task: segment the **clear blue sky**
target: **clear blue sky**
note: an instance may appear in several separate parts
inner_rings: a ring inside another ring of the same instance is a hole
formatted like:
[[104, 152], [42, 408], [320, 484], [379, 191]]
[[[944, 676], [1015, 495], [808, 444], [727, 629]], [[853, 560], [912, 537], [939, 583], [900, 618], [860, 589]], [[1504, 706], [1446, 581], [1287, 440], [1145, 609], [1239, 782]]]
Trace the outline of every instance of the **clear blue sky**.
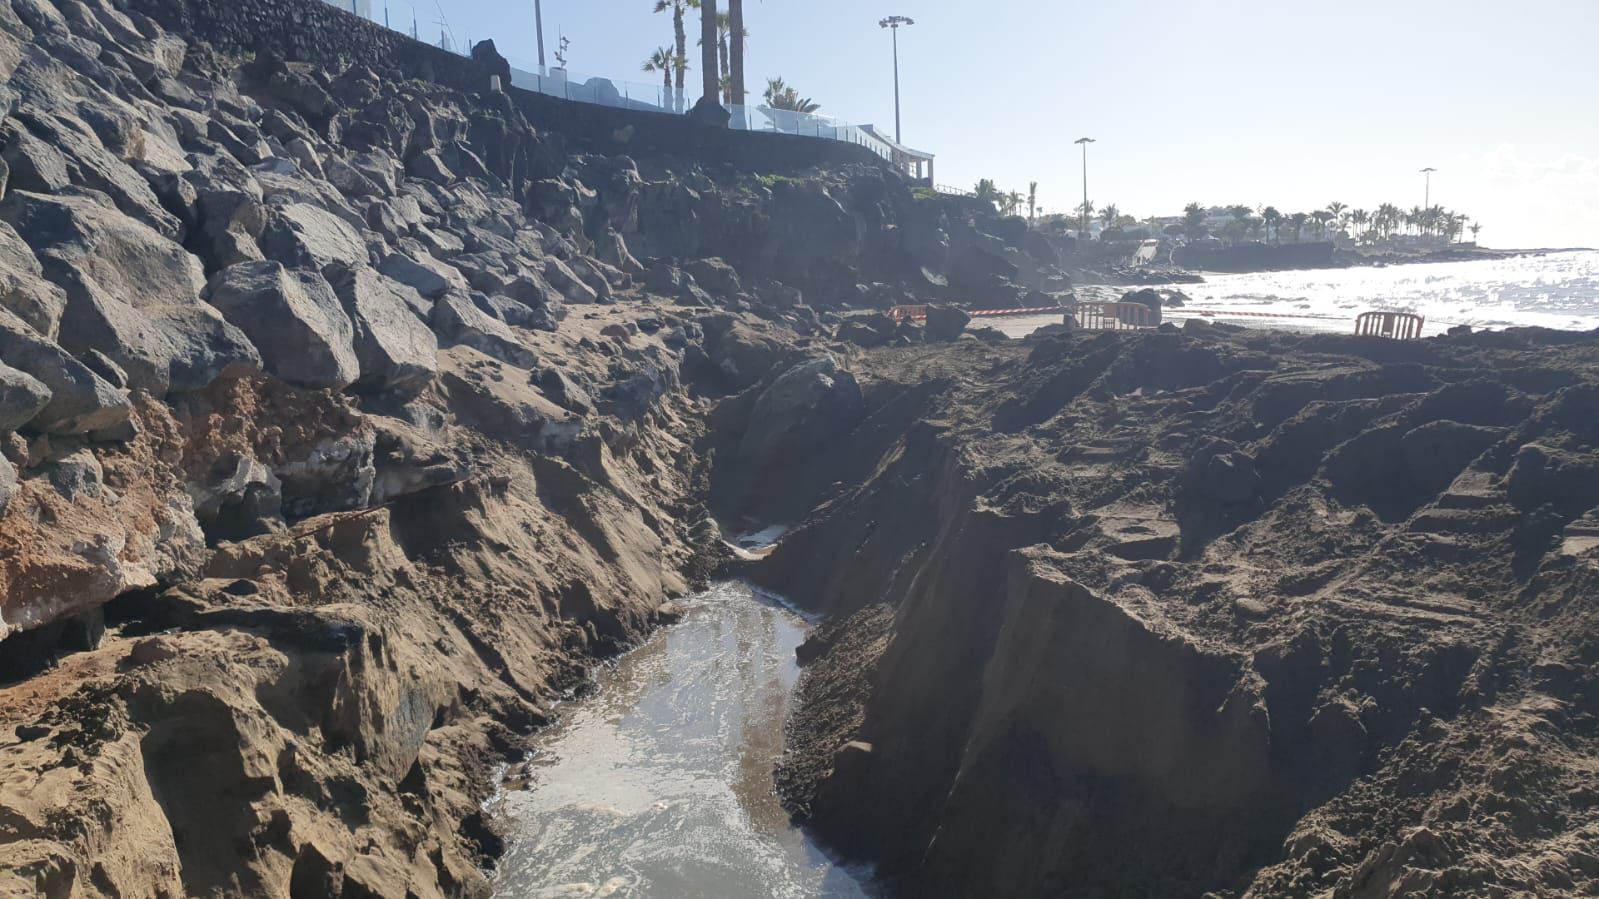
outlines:
[[[1185, 202], [1273, 204], [1286, 212], [1315, 210], [1334, 200], [1368, 208], [1386, 200], [1410, 207], [1422, 203], [1421, 166], [1434, 165], [1433, 200], [1482, 221], [1484, 244], [1503, 246], [1599, 244], [1599, 0], [1140, 0], [992, 0], [980, 4], [947, 0], [789, 0], [746, 0], [749, 81], [753, 90], [778, 74], [840, 119], [893, 126], [890, 38], [876, 22], [888, 13], [912, 16], [918, 24], [900, 33], [905, 142], [938, 154], [938, 181], [968, 187], [982, 176], [1019, 191], [1037, 179], [1042, 206], [1065, 211], [1082, 199], [1077, 136], [1097, 138], [1089, 153], [1089, 198], [1137, 215], [1176, 213]], [[561, 32], [571, 39], [571, 70], [654, 84], [639, 67], [652, 49], [671, 41], [670, 17], [652, 14], [653, 0], [544, 0], [547, 53]], [[535, 59], [531, 0], [437, 0], [458, 39], [491, 37], [512, 61]], [[437, 35], [435, 0], [416, 5], [424, 37]], [[411, 2], [386, 0], [396, 25], [411, 18]], [[372, 0], [380, 19], [385, 0]]]

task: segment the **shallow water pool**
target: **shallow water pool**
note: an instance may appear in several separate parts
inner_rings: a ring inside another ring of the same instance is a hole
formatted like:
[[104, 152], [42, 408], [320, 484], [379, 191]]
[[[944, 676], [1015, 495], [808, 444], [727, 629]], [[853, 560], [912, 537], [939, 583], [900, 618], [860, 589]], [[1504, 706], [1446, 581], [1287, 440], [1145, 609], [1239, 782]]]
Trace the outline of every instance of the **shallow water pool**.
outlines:
[[600, 672], [593, 692], [568, 706], [563, 720], [544, 735], [525, 771], [526, 786], [505, 794], [496, 811], [511, 823], [508, 849], [496, 876], [497, 897], [738, 897], [855, 897], [872, 895], [866, 874], [835, 864], [789, 821], [774, 792], [772, 770], [780, 750], [787, 705], [799, 673], [793, 653], [809, 628], [802, 617], [742, 584], [728, 582], [687, 600], [685, 619]]

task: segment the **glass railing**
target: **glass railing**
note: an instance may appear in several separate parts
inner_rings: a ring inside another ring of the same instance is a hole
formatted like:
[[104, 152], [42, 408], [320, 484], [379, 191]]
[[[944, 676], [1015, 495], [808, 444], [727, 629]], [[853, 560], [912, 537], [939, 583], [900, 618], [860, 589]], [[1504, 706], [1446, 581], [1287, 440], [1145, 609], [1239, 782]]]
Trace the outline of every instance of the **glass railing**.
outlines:
[[540, 69], [535, 66], [523, 67], [512, 63], [511, 86], [572, 101], [616, 108], [658, 112], [676, 112], [688, 109], [674, 91], [659, 84], [644, 84], [586, 75], [555, 67]]
[[[699, 83], [688, 85], [682, 91], [662, 83], [633, 82], [576, 73], [560, 67], [542, 67], [528, 61], [506, 57], [511, 66], [511, 86], [575, 102], [646, 112], [681, 114], [688, 112], [699, 98]], [[864, 147], [886, 159], [893, 160], [893, 150], [890, 144], [873, 134], [868, 126], [861, 126], [830, 117], [760, 105], [731, 106], [729, 127], [735, 130], [768, 132], [853, 143]], [[324, 0], [329, 4], [347, 12], [365, 12], [370, 6], [357, 0]], [[463, 56], [471, 55], [469, 46], [441, 37], [434, 45]], [[368, 19], [384, 25], [377, 14]], [[390, 28], [408, 35], [409, 30]]]

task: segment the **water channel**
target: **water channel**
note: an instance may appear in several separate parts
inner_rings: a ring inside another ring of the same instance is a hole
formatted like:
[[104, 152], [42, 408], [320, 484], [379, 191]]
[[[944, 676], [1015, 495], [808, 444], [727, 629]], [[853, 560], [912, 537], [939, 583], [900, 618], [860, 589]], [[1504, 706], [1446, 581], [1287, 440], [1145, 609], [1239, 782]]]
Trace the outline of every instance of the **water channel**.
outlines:
[[565, 707], [562, 720], [547, 732], [497, 810], [512, 826], [507, 850], [496, 876], [497, 897], [612, 897], [760, 899], [764, 897], [859, 897], [872, 895], [868, 875], [833, 862], [788, 817], [774, 792], [772, 770], [781, 748], [788, 703], [799, 673], [793, 651], [805, 638], [808, 622], [790, 609], [740, 583], [724, 583], [685, 601], [685, 619], [600, 671], [593, 692]]

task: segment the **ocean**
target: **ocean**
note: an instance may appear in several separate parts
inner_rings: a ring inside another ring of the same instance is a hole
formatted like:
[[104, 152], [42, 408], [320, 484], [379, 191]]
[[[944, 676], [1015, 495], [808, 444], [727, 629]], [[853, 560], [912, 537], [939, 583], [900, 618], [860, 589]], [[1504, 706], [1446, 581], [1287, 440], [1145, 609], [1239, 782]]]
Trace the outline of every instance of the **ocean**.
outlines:
[[[1599, 251], [1573, 251], [1476, 261], [1240, 274], [1205, 273], [1206, 283], [1176, 287], [1191, 299], [1184, 308], [1167, 310], [1167, 319], [1179, 321], [1203, 312], [1205, 318], [1255, 326], [1339, 332], [1353, 329], [1354, 316], [1368, 310], [1398, 310], [1414, 312], [1426, 318], [1424, 335], [1437, 334], [1461, 324], [1494, 329], [1525, 326], [1578, 330], [1599, 329]], [[1012, 336], [1021, 336], [1041, 326], [1059, 322], [1058, 315], [995, 319], [993, 323]], [[1080, 300], [1114, 300], [1127, 289], [1087, 286], [1078, 289]]]

